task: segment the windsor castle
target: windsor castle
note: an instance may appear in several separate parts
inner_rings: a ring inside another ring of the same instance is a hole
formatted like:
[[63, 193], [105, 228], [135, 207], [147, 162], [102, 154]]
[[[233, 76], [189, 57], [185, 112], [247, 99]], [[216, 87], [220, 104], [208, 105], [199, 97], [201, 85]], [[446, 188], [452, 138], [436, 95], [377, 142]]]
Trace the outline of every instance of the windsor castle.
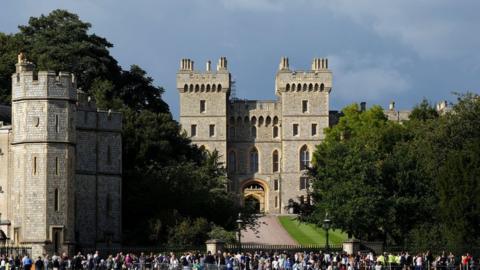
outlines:
[[36, 255], [68, 252], [73, 255], [74, 248], [81, 246], [90, 247], [98, 246], [119, 245], [121, 238], [121, 182], [122, 154], [121, 141], [122, 117], [119, 113], [97, 110], [95, 103], [76, 88], [75, 80], [73, 74], [62, 72], [58, 73], [43, 71], [35, 72], [33, 64], [28, 62], [23, 55], [19, 55], [16, 71], [12, 76], [12, 107], [0, 106], [0, 239], [10, 246], [32, 246], [32, 255]]
[[[282, 57], [275, 79], [275, 92], [277, 99], [272, 101], [242, 100], [231, 97], [232, 81], [228, 68], [226, 57], [221, 57], [218, 62], [216, 70], [212, 70], [211, 61], [207, 61], [205, 71], [196, 70], [192, 59], [182, 59], [177, 74], [177, 87], [180, 97], [180, 122], [185, 132], [195, 144], [210, 151], [218, 150], [228, 171], [229, 189], [237, 194], [241, 203], [253, 203], [259, 212], [274, 213], [287, 213], [290, 200], [303, 201], [309, 204], [310, 199], [308, 194], [309, 184], [307, 173], [315, 147], [325, 138], [324, 129], [335, 124], [341, 113], [329, 109], [329, 100], [332, 89], [332, 73], [328, 66], [328, 59], [314, 58], [310, 70], [290, 70], [288, 58]], [[389, 120], [401, 122], [409, 118], [410, 111], [396, 111], [394, 101], [384, 113]], [[439, 111], [447, 110], [445, 101], [436, 106]], [[361, 108], [365, 111], [365, 103], [361, 102]]]

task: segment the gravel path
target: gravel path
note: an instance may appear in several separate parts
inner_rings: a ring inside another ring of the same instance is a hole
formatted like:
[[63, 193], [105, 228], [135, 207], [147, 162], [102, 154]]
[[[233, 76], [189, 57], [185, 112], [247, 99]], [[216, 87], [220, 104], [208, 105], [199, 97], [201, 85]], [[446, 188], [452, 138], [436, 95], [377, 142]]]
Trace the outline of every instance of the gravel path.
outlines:
[[257, 229], [257, 233], [251, 230], [246, 230], [242, 231], [242, 243], [268, 244], [271, 245], [296, 245], [297, 243], [288, 233], [279, 222], [276, 216], [268, 215], [260, 218], [259, 219], [260, 226]]

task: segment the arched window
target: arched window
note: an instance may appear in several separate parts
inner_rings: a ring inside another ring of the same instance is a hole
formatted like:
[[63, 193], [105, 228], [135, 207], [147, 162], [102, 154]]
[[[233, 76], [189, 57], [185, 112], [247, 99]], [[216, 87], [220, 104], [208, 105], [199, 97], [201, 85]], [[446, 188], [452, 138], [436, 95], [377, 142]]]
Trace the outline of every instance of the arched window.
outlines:
[[199, 90], [199, 86], [197, 83], [195, 86], [195, 91], [198, 92]]
[[278, 125], [279, 121], [277, 116], [274, 116], [273, 121], [273, 125]]
[[278, 126], [274, 126], [273, 129], [273, 138], [277, 138], [278, 136], [279, 130]]
[[201, 86], [201, 92], [204, 92], [205, 90], [205, 86], [203, 83]]
[[194, 88], [193, 84], [190, 84], [190, 92], [193, 92]]
[[234, 151], [230, 151], [228, 157], [228, 171], [233, 172], [237, 171], [236, 170], [237, 165], [236, 156], [236, 152]]
[[252, 138], [256, 138], [257, 136], [257, 128], [254, 126], [252, 126], [251, 129], [251, 136]]
[[254, 115], [251, 119], [251, 123], [252, 125], [256, 125], [257, 121], [257, 119]]
[[60, 206], [59, 190], [55, 188], [54, 194], [54, 211], [58, 212], [60, 207]]
[[212, 91], [216, 91], [216, 85], [214, 83], [212, 86]]
[[184, 86], [184, 92], [187, 92], [188, 90], [188, 86], [186, 83]]
[[210, 84], [207, 84], [206, 89], [207, 92], [211, 91], [210, 90]]
[[258, 126], [262, 126], [264, 122], [264, 120], [263, 116], [260, 116], [258, 120]]
[[294, 84], [292, 84], [292, 91], [295, 91], [296, 87], [296, 85]]
[[290, 84], [287, 83], [286, 86], [286, 91], [289, 91], [290, 89]]
[[313, 84], [309, 84], [309, 86], [308, 90], [311, 91], [313, 90]]
[[301, 84], [298, 84], [297, 87], [297, 91], [301, 91]]
[[320, 90], [323, 91], [324, 90], [324, 86], [323, 82], [320, 86]]
[[300, 159], [299, 157], [300, 165], [300, 170], [306, 170], [308, 167], [310, 163], [310, 157], [308, 148], [305, 144], [300, 150]]
[[315, 83], [314, 88], [315, 91], [318, 91], [319, 87], [318, 83]]
[[240, 126], [242, 123], [242, 118], [239, 116], [238, 115], [236, 122], [237, 126]]
[[278, 172], [279, 170], [279, 157], [278, 152], [279, 151], [275, 150], [272, 155], [272, 171], [274, 172]]
[[303, 86], [303, 91], [306, 91], [307, 90], [307, 86], [306, 82]]
[[219, 84], [217, 90], [219, 93], [222, 89], [222, 85], [220, 84]]
[[249, 158], [250, 162], [250, 171], [251, 173], [255, 173], [259, 171], [259, 161], [258, 152], [256, 148], [253, 148], [250, 152]]
[[271, 117], [269, 116], [267, 116], [265, 122], [265, 126], [267, 126], [268, 127], [271, 123]]

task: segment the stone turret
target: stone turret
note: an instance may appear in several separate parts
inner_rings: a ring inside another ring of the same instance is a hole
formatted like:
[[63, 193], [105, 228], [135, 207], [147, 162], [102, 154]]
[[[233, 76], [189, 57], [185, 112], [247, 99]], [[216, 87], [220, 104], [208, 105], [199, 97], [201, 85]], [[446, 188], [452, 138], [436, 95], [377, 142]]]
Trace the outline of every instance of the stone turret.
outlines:
[[226, 57], [220, 57], [215, 72], [211, 68], [211, 61], [206, 61], [206, 71], [195, 70], [191, 59], [182, 59], [180, 69], [177, 73], [177, 88], [180, 94], [180, 122], [183, 128], [191, 138], [193, 142], [210, 150], [218, 149], [221, 152], [225, 153], [226, 149], [227, 127], [227, 107], [229, 100], [231, 84], [231, 76], [228, 70], [227, 61]]
[[16, 73], [12, 75], [12, 153], [14, 160], [19, 162], [12, 167], [15, 178], [11, 188], [20, 194], [11, 197], [11, 204], [17, 206], [10, 215], [14, 221], [13, 225], [23, 237], [14, 241], [20, 244], [32, 246], [34, 255], [57, 253], [73, 251], [75, 227], [74, 204], [75, 150], [76, 138], [75, 133], [76, 91], [74, 78], [70, 73], [60, 72], [57, 76], [55, 72], [45, 71], [35, 72], [33, 64], [27, 61], [24, 55], [20, 53], [16, 67]]

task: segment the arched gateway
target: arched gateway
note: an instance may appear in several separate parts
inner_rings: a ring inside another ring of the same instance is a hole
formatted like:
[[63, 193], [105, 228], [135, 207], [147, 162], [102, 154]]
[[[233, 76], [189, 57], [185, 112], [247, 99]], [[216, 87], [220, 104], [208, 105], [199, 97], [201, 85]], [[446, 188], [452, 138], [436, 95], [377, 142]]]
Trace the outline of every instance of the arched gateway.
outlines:
[[268, 212], [268, 186], [266, 182], [262, 180], [258, 179], [251, 179], [244, 182], [241, 186], [241, 190], [243, 199], [242, 202], [244, 205], [249, 204], [253, 206], [259, 213]]

